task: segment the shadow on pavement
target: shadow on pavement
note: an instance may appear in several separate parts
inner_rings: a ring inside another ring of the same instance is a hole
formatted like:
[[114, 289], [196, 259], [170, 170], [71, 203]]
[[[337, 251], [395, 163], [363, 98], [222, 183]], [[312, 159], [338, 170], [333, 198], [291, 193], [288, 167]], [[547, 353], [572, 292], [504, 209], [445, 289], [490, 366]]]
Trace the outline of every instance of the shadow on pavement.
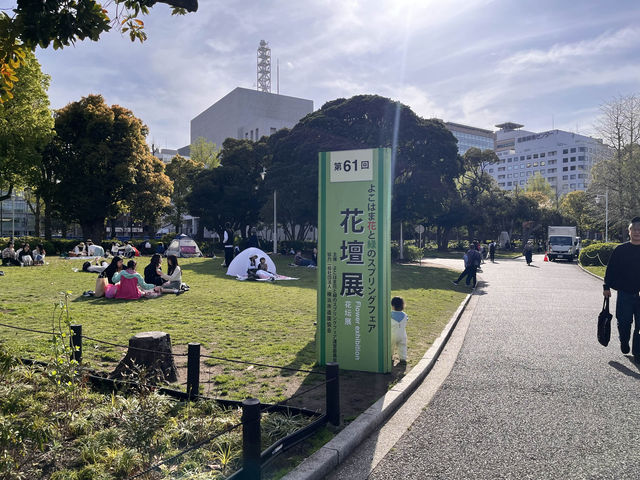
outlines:
[[609, 364], [611, 366], [622, 373], [628, 376], [636, 379], [640, 379], [640, 373], [639, 373], [620, 363], [616, 361], [610, 361]]

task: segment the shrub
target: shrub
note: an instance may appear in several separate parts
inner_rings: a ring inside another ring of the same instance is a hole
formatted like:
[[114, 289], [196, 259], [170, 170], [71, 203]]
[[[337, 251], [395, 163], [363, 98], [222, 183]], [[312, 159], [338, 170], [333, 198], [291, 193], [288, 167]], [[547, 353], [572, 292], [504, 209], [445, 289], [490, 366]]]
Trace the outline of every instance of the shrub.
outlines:
[[601, 240], [585, 239], [581, 239], [581, 248], [584, 248], [591, 245], [601, 243], [603, 242]]
[[605, 266], [607, 265], [613, 250], [618, 244], [609, 242], [611, 243], [595, 243], [583, 248], [580, 252], [579, 259], [580, 264], [584, 266]]

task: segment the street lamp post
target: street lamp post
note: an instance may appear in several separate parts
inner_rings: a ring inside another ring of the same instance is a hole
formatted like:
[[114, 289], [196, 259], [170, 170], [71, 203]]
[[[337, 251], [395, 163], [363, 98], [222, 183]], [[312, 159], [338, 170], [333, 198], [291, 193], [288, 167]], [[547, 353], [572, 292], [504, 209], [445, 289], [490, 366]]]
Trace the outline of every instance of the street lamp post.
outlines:
[[[274, 188], [273, 197], [273, 255], [277, 254], [277, 192]], [[264, 182], [267, 172], [266, 169], [263, 166], [263, 170], [260, 173], [261, 178]]]
[[[604, 195], [605, 199], [605, 242], [609, 243], [608, 242], [608, 188], [607, 188]], [[602, 195], [596, 195], [596, 203], [600, 203], [600, 197], [602, 197]]]

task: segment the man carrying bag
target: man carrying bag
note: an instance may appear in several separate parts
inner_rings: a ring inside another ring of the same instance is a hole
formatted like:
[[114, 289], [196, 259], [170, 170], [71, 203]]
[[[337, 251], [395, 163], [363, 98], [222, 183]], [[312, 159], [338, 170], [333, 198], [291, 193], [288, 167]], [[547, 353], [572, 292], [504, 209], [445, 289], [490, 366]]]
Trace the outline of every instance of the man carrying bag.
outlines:
[[[622, 354], [628, 354], [631, 350], [636, 361], [640, 363], [640, 299], [639, 295], [640, 289], [640, 217], [634, 217], [629, 224], [629, 231], [630, 241], [617, 246], [613, 251], [607, 266], [603, 288], [603, 294], [606, 299], [611, 297], [611, 288], [617, 290], [616, 315]], [[633, 335], [632, 350], [630, 347], [631, 331], [633, 325]]]

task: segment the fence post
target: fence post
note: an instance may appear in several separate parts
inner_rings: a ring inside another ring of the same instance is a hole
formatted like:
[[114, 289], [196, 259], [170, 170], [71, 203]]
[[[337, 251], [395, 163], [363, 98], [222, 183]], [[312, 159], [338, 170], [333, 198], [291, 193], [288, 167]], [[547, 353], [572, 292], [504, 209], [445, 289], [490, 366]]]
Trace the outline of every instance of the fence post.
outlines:
[[328, 362], [326, 366], [326, 412], [329, 423], [335, 426], [340, 426], [340, 406], [339, 383], [339, 364], [334, 362]]
[[70, 347], [72, 351], [71, 355], [71, 359], [81, 363], [82, 359], [82, 325], [69, 325], [72, 332], [70, 339]]
[[253, 398], [248, 398], [243, 401], [242, 406], [243, 411], [242, 415], [243, 441], [243, 454], [242, 458], [243, 466], [243, 476], [245, 479], [260, 480], [261, 476], [261, 431], [260, 418], [261, 414], [260, 407], [260, 400]]
[[199, 393], [200, 358], [200, 343], [189, 343], [188, 346], [187, 373], [187, 394], [189, 399], [196, 397]]

